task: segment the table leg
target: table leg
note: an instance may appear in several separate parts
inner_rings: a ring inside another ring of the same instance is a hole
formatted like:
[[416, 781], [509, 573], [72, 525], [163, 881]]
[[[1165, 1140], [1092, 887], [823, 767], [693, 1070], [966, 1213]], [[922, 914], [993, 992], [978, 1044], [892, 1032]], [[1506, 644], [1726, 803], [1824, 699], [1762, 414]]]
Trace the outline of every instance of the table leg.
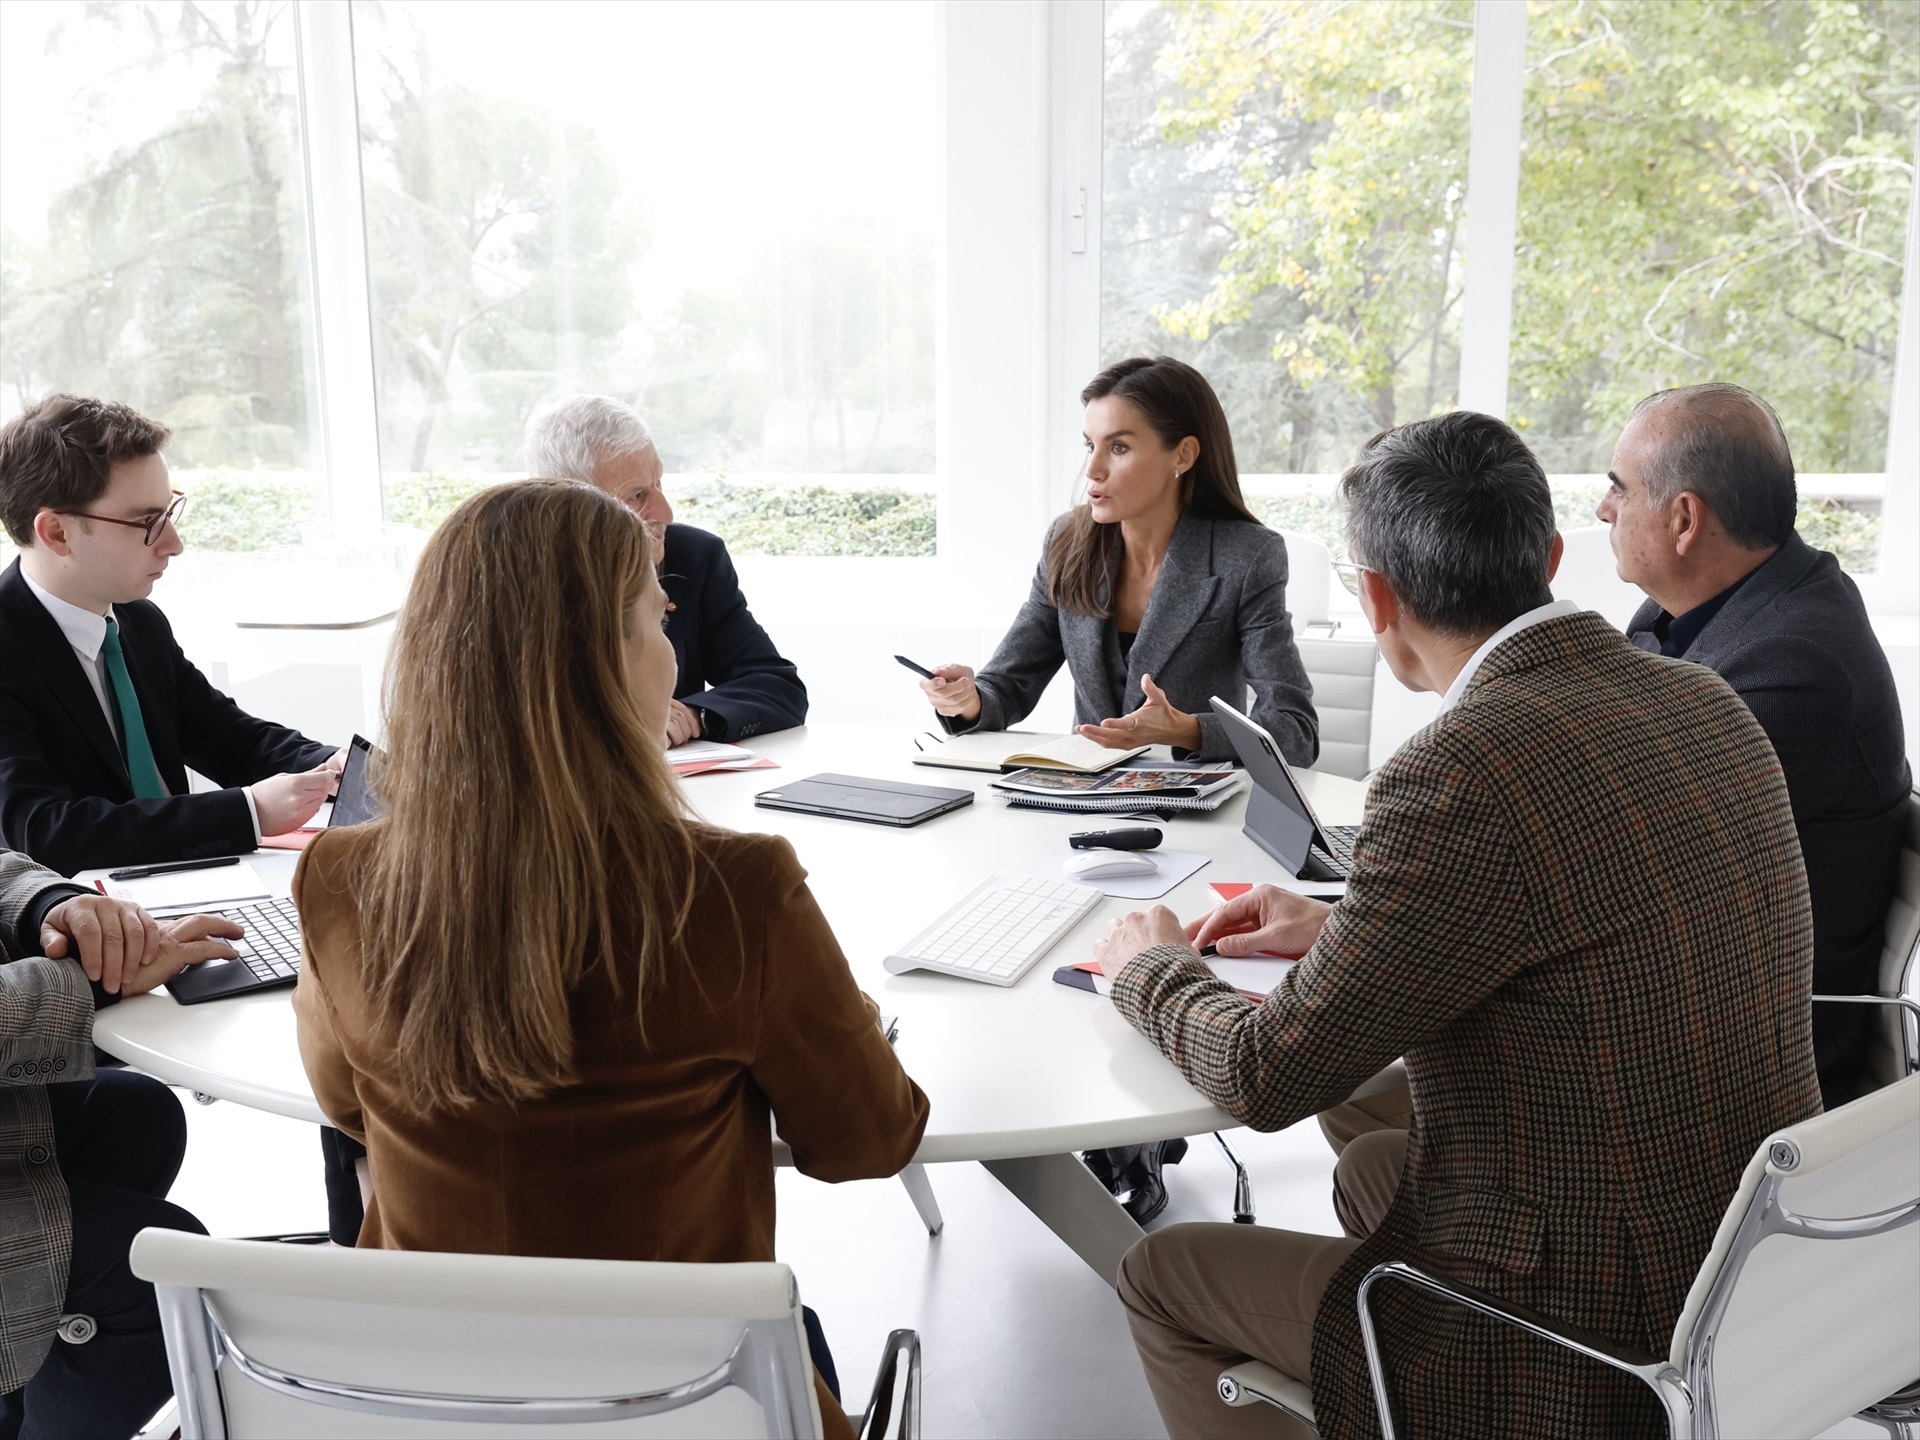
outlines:
[[943, 1229], [944, 1221], [924, 1165], [916, 1163], [906, 1166], [900, 1173], [900, 1178], [930, 1236], [938, 1236]]
[[1109, 1284], [1116, 1284], [1119, 1262], [1126, 1251], [1143, 1237], [1143, 1230], [1074, 1153], [982, 1161], [983, 1166]]

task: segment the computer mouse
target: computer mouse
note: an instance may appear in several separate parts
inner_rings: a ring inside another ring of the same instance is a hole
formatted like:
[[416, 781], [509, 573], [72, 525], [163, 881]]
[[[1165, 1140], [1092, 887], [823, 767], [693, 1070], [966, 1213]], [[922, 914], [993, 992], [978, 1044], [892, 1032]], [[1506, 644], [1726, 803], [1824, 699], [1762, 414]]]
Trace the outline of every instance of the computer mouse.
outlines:
[[1117, 879], [1148, 875], [1158, 872], [1157, 862], [1150, 854], [1134, 851], [1090, 850], [1074, 855], [1062, 863], [1062, 868], [1069, 877], [1079, 880]]

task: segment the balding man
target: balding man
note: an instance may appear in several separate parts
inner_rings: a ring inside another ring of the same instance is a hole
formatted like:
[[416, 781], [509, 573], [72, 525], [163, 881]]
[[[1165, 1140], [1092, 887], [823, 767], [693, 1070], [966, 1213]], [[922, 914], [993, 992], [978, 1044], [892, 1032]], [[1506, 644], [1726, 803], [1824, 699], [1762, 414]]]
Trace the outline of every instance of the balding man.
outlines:
[[[1629, 637], [1642, 649], [1699, 663], [1717, 671], [1748, 705], [1768, 736], [1784, 770], [1808, 876], [1815, 938], [1814, 993], [1855, 994], [1873, 991], [1911, 782], [1894, 679], [1855, 586], [1831, 554], [1813, 549], [1797, 535], [1795, 471], [1786, 435], [1767, 403], [1735, 385], [1705, 384], [1656, 393], [1637, 405], [1618, 443], [1598, 516], [1610, 525], [1619, 574], [1650, 596], [1629, 624]], [[1821, 1004], [1813, 1015], [1816, 1062], [1826, 1105], [1831, 1109], [1859, 1093], [1873, 1007]]]
[[663, 464], [646, 425], [629, 406], [606, 396], [574, 395], [549, 404], [530, 418], [525, 437], [526, 460], [531, 475], [583, 481], [608, 492], [640, 516], [653, 536], [663, 586], [669, 598], [666, 632], [676, 653], [678, 676], [668, 724], [669, 745], [700, 739], [734, 741], [803, 724], [809, 707], [806, 689], [794, 664], [782, 657], [750, 611], [724, 543], [709, 531], [673, 523], [673, 511], [661, 488]]

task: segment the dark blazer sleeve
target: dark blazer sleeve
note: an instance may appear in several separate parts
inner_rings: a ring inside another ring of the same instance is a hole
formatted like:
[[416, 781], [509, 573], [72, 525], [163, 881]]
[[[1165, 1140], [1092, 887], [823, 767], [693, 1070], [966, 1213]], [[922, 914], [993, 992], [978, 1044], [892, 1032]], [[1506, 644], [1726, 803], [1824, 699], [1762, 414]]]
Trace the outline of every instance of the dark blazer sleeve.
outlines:
[[246, 800], [237, 789], [150, 799], [113, 799], [76, 792], [48, 761], [36, 717], [15, 692], [0, 687], [0, 828], [9, 844], [63, 875], [90, 867], [199, 858], [250, 851], [255, 845], [253, 822]]
[[795, 665], [780, 654], [768, 634], [751, 613], [723, 541], [704, 532], [692, 531], [677, 535], [669, 563], [694, 592], [694, 633], [682, 653], [676, 699], [711, 716], [718, 723], [708, 728], [711, 738], [733, 741], [804, 724], [808, 709], [808, 695]]
[[[129, 653], [150, 685], [143, 686], [142, 707], [171, 713], [171, 727], [149, 720], [149, 733], [164, 768], [166, 758], [158, 753], [170, 742], [184, 763], [221, 786], [242, 787], [274, 775], [311, 769], [325, 762], [339, 747], [312, 740], [297, 731], [248, 714], [207, 680], [182, 652], [162, 611], [145, 602], [121, 609], [136, 641]], [[155, 705], [148, 705], [147, 692], [165, 686]]]
[[950, 734], [1004, 730], [1027, 718], [1066, 659], [1058, 611], [1049, 597], [1044, 556], [1036, 570], [1029, 596], [985, 667], [975, 677], [982, 708], [979, 718], [970, 722], [956, 717], [938, 716], [943, 728]]

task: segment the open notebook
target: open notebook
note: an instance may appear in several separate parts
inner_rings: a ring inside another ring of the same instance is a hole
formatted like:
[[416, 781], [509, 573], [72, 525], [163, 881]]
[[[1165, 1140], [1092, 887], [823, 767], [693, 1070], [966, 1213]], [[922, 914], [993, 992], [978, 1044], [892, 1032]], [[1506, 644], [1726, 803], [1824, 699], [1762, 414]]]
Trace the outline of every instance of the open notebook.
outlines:
[[938, 736], [927, 732], [915, 737], [914, 764], [979, 771], [996, 772], [1031, 768], [1098, 773], [1143, 754], [1149, 746], [1113, 750], [1080, 736], [1019, 732], [985, 731], [955, 736]]

